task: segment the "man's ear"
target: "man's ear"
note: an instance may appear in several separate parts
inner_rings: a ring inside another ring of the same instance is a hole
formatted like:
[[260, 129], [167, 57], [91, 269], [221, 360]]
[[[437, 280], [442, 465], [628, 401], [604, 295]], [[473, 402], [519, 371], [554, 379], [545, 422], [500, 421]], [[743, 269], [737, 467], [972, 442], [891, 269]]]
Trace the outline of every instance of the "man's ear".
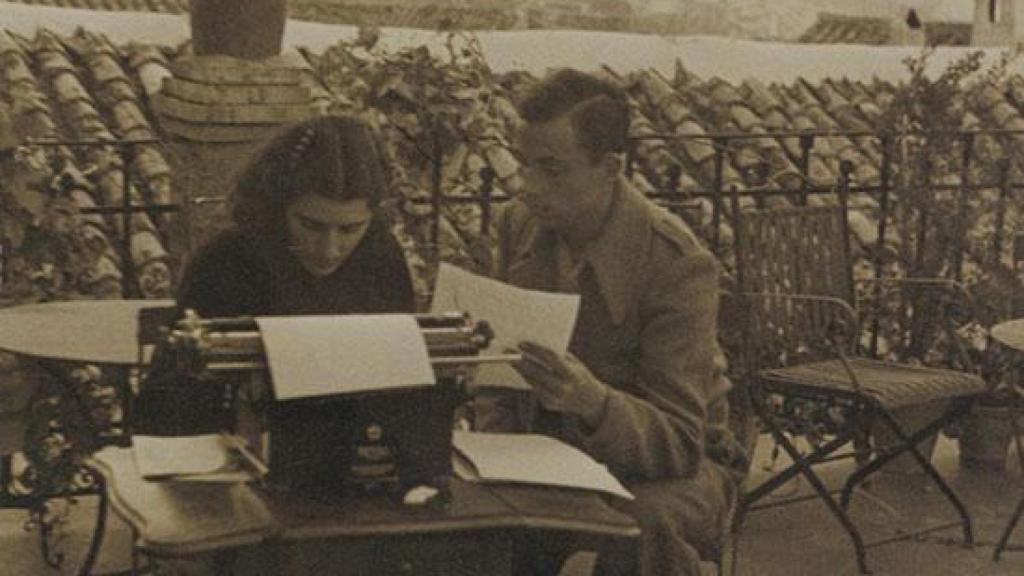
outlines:
[[621, 155], [613, 153], [605, 153], [602, 159], [602, 167], [606, 175], [610, 178], [617, 178], [622, 172], [624, 168], [624, 161]]

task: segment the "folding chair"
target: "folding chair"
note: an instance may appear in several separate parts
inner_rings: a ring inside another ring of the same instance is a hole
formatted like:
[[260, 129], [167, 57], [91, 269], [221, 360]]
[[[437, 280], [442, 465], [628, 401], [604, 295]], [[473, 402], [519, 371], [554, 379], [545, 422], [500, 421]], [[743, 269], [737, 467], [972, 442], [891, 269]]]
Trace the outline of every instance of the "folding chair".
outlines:
[[[1018, 423], [1018, 418], [1024, 411], [1024, 390], [1019, 382], [1013, 386], [1013, 395], [1008, 401], [1011, 408], [1010, 417], [1014, 446], [1021, 469], [1024, 470], [1024, 444], [1021, 439], [1022, 431]], [[1009, 547], [1009, 541], [1021, 518], [1024, 513], [1024, 495], [1018, 501], [1015, 508], [1002, 532], [993, 552], [993, 561], [997, 562], [1001, 559], [1002, 553]], [[1024, 360], [1018, 359], [1016, 369], [1018, 378], [1024, 368]], [[1018, 352], [1019, 358], [1024, 352]]]
[[[965, 544], [973, 543], [971, 520], [964, 505], [926, 458], [915, 448], [921, 441], [931, 437], [968, 409], [971, 400], [986, 389], [986, 383], [975, 374], [875, 360], [856, 354], [860, 329], [855, 304], [853, 272], [845, 190], [841, 185], [839, 205], [785, 208], [741, 213], [735, 194], [732, 205], [736, 259], [736, 298], [743, 303], [743, 370], [753, 376], [749, 382], [752, 404], [761, 421], [793, 463], [741, 497], [735, 530], [754, 504], [796, 476], [803, 476], [844, 528], [852, 542], [860, 572], [867, 573], [866, 548], [892, 539], [866, 544], [847, 512], [854, 488], [894, 458], [907, 452], [955, 508], [960, 521], [917, 533], [961, 525]], [[813, 467], [844, 456], [835, 453], [852, 442], [858, 463], [843, 485], [838, 502]], [[896, 409], [946, 400], [951, 401], [942, 415], [916, 430], [904, 430], [892, 413]], [[867, 450], [871, 423], [883, 425], [899, 442], [886, 449]], [[814, 437], [812, 452], [803, 455], [786, 434]]]
[[[1024, 471], [1024, 444], [1021, 439], [1022, 432], [1018, 424], [1018, 417], [1024, 413], [1024, 383], [1017, 381], [1012, 390], [1013, 394], [1009, 401], [1011, 409], [1010, 420], [1015, 450], [1019, 461], [1020, 468]], [[1002, 533], [993, 553], [993, 561], [998, 562], [1002, 554], [1008, 547], [1010, 538], [1015, 530], [1024, 512], [1024, 495], [1018, 501], [1013, 512]], [[1021, 275], [1024, 271], [1024, 232], [1018, 232], [1013, 235], [1012, 257], [1014, 278], [1021, 283]], [[1024, 374], [1024, 352], [1017, 352], [1017, 376]], [[1020, 310], [1015, 305], [1013, 313], [1016, 317], [1020, 315]]]

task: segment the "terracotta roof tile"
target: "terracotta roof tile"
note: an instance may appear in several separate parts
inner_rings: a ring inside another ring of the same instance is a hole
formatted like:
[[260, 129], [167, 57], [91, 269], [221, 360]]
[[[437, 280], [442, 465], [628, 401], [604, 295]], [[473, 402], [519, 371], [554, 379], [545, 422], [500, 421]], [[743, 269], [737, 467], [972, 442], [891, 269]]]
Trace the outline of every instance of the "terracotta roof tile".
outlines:
[[890, 21], [882, 18], [861, 17], [827, 13], [820, 13], [817, 22], [813, 25], [800, 36], [799, 41], [805, 43], [816, 43], [820, 44], [837, 43], [871, 44], [876, 45], [888, 43], [891, 35]]
[[[36, 130], [60, 131], [66, 136], [82, 132], [132, 138], [155, 133], [148, 116], [148, 98], [169, 74], [166, 53], [158, 47], [134, 44], [116, 47], [105, 38], [82, 33], [69, 38], [41, 35], [30, 42], [0, 34], [0, 96], [19, 95], [14, 101], [25, 118], [36, 118]], [[715, 77], [703, 82], [680, 67], [673, 82], [649, 70], [629, 75], [634, 134], [666, 133], [697, 136], [730, 129], [753, 134], [785, 130], [868, 130], [877, 126], [886, 103], [892, 100], [894, 87], [886, 82], [861, 82], [844, 79], [769, 85], [752, 78], [737, 85]], [[637, 185], [663, 189], [677, 172], [680, 190], [708, 189], [714, 177], [715, 148], [708, 138], [680, 140], [647, 140], [638, 143]], [[798, 137], [735, 140], [723, 172], [723, 186], [749, 187], [752, 167], [768, 163], [770, 184], [798, 188], [803, 178], [795, 168], [801, 153]], [[810, 158], [809, 179], [813, 184], [834, 184], [839, 159], [854, 161], [856, 183], [878, 182], [881, 156], [876, 138], [833, 137], [817, 138]], [[982, 91], [971, 106], [978, 114], [965, 114], [964, 126], [1024, 126], [1020, 107], [1024, 93], [1024, 78], [1011, 78], [1005, 91], [992, 86]], [[119, 201], [123, 179], [119, 157], [110, 149], [74, 150], [76, 161], [89, 175], [95, 196], [104, 203]], [[171, 168], [158, 145], [141, 147], [130, 168], [146, 184], [132, 194], [149, 193], [154, 201], [171, 199]], [[162, 262], [158, 226], [139, 217], [132, 258], [140, 267]], [[117, 229], [118, 222], [91, 219], [88, 223], [98, 231]], [[866, 215], [858, 213], [859, 239], [867, 238]], [[868, 211], [874, 201], [867, 196], [856, 198], [856, 205]], [[97, 243], [117, 237], [115, 233], [95, 236]], [[310, 73], [307, 80], [322, 89], [319, 80]], [[146, 279], [160, 279], [161, 268]], [[814, 202], [835, 201], [826, 197]], [[116, 263], [116, 255], [105, 260]], [[472, 164], [467, 154], [464, 165]], [[701, 217], [708, 215], [704, 204]], [[119, 3], [134, 9], [135, 4]]]
[[735, 104], [730, 107], [731, 116], [739, 130], [748, 132], [759, 128], [763, 129], [763, 123], [760, 117], [755, 114], [750, 108], [739, 104]]
[[172, 76], [166, 56], [157, 47], [150, 45], [129, 44], [126, 48], [130, 66], [139, 80], [145, 95], [151, 97], [162, 89], [163, 82], [165, 78]]
[[[19, 116], [22, 137], [54, 138], [59, 136], [57, 126], [52, 116], [52, 111], [35, 76], [24, 77], [23, 72], [31, 69], [29, 64], [32, 57], [25, 48], [28, 43], [22, 39], [16, 39], [6, 33], [0, 33], [0, 49], [4, 54], [4, 78], [18, 77], [17, 83], [9, 84], [0, 82], [0, 92], [7, 91], [6, 96], [14, 101], [14, 109]], [[82, 280], [81, 288], [98, 296], [117, 296], [120, 273], [110, 256], [109, 243], [105, 230], [94, 221], [90, 225], [87, 235], [88, 243], [100, 250], [107, 250], [97, 255], [92, 267]], [[79, 176], [78, 194], [72, 197], [78, 205], [93, 203], [86, 189], [92, 186], [82, 185], [85, 180], [76, 166], [71, 152], [63, 148], [51, 149], [55, 160], [64, 160], [64, 171], [70, 171]], [[51, 58], [47, 63], [58, 64], [51, 69], [61, 71], [60, 76], [73, 77], [57, 58]], [[82, 103], [82, 99], [77, 97], [72, 101]]]
[[[37, 137], [116, 139], [106, 121], [107, 116], [121, 137], [139, 138], [152, 136], [153, 132], [133, 90], [131, 76], [121, 67], [117, 49], [106, 41], [83, 33], [69, 38], [62, 38], [42, 30], [34, 39], [28, 40], [7, 34], [0, 35], [0, 51], [3, 55], [4, 82], [0, 90], [5, 90], [24, 120], [31, 119], [34, 125], [25, 134]], [[68, 162], [64, 172], [88, 175], [96, 183], [87, 189], [79, 185], [79, 192], [70, 197], [77, 206], [86, 207], [97, 202], [88, 194], [94, 193], [103, 198], [103, 203], [117, 202], [122, 194], [123, 174], [121, 157], [111, 147], [77, 147], [77, 151], [58, 151]], [[166, 264], [166, 253], [154, 232], [155, 228], [143, 213], [133, 218], [138, 230], [131, 241], [136, 269], [145, 296], [168, 295], [171, 286]], [[111, 247], [106, 218], [90, 217], [82, 222], [88, 226], [87, 239], [95, 247], [106, 246], [109, 251], [96, 261], [95, 269], [82, 280], [91, 289], [110, 296], [120, 278], [117, 268], [120, 259]], [[146, 171], [166, 198], [169, 184], [166, 162], [149, 153], [147, 171], [138, 170], [146, 178]], [[60, 116], [67, 127], [61, 136], [55, 116]], [[23, 113], [30, 108], [36, 111], [31, 115]], [[33, 66], [38, 72], [38, 76], [32, 74]], [[76, 164], [86, 166], [85, 170], [79, 169]]]
[[1015, 74], [1008, 79], [1007, 86], [1006, 95], [1013, 104], [1019, 108], [1024, 104], [1024, 77]]
[[73, 8], [112, 11], [146, 11], [170, 13], [182, 13], [188, 11], [189, 1], [185, 0], [19, 0], [25, 4], [33, 4]]
[[705, 90], [718, 105], [729, 105], [741, 103], [745, 100], [739, 90], [735, 87], [721, 78], [716, 77], [709, 80], [705, 83]]
[[924, 27], [927, 45], [943, 45], [966, 46], [971, 44], [973, 24], [969, 22], [925, 22]]

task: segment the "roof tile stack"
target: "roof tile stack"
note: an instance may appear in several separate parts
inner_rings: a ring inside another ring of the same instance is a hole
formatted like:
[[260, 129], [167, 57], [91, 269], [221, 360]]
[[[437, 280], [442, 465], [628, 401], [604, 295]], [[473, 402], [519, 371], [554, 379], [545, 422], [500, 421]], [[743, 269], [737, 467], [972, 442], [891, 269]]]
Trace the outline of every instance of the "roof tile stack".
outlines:
[[[116, 48], [103, 39], [83, 33], [69, 38], [62, 38], [42, 30], [34, 39], [17, 38], [5, 32], [0, 39], [0, 49], [5, 55], [5, 78], [11, 83], [10, 96], [15, 103], [15, 115], [24, 117], [28, 125], [21, 135], [41, 139], [113, 141], [155, 137], [135, 92], [133, 82], [123, 68]], [[58, 148], [52, 153], [62, 157], [65, 188], [52, 193], [66, 192], [78, 209], [123, 203], [124, 167], [116, 146], [72, 146]], [[132, 219], [131, 256], [140, 293], [148, 297], [168, 296], [172, 288], [166, 252], [156, 226], [145, 213], [136, 213]], [[87, 291], [102, 296], [120, 295], [121, 259], [115, 238], [120, 235], [120, 218], [91, 215], [83, 218], [83, 228], [93, 249], [100, 252], [90, 278], [86, 279]], [[150, 145], [140, 148], [130, 168], [146, 182], [146, 188], [170, 199], [170, 169], [157, 148]], [[142, 201], [143, 195], [133, 186], [131, 192], [134, 201]], [[28, 108], [30, 114], [18, 114]]]
[[169, 13], [176, 14], [189, 12], [189, 0], [21, 0], [21, 3], [82, 9], [113, 11], [143, 11]]

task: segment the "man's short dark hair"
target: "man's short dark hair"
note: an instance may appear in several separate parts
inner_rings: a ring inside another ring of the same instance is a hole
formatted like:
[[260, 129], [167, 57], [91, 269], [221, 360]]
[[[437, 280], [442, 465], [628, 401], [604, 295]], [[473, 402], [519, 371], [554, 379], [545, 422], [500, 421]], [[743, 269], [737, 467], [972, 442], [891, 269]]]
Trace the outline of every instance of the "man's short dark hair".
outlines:
[[530, 124], [545, 123], [559, 118], [568, 113], [579, 143], [590, 152], [592, 159], [596, 160], [608, 153], [622, 153], [626, 150], [629, 127], [629, 106], [624, 90], [610, 81], [572, 69], [561, 69], [552, 73], [534, 87], [519, 104], [520, 116]]
[[241, 227], [271, 232], [278, 230], [283, 223], [284, 210], [291, 201], [306, 193], [313, 193], [337, 200], [365, 199], [373, 207], [386, 195], [388, 185], [387, 173], [380, 144], [372, 128], [359, 118], [348, 115], [318, 117], [286, 127], [266, 144], [249, 162], [238, 176], [233, 197], [232, 218]]

